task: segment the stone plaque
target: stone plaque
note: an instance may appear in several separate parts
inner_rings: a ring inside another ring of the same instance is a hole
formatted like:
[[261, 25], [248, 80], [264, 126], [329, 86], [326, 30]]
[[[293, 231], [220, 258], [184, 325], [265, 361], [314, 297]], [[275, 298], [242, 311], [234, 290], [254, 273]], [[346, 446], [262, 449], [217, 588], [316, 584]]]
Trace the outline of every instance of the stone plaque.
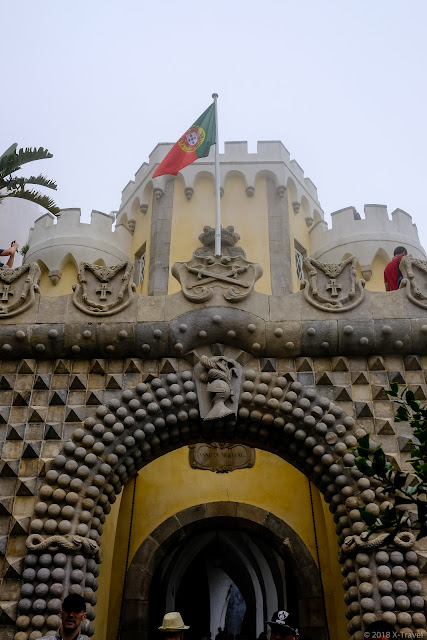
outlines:
[[245, 445], [240, 444], [222, 443], [215, 442], [213, 443], [200, 443], [189, 446], [189, 459], [191, 467], [195, 469], [208, 470], [218, 473], [225, 473], [240, 469], [253, 467], [255, 462], [255, 449]]

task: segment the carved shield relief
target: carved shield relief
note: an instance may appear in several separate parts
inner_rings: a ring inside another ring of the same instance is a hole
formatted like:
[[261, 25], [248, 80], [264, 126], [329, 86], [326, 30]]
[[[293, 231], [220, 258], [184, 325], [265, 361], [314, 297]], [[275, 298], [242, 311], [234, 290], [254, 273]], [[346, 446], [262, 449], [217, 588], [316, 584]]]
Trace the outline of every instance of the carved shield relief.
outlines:
[[183, 293], [186, 298], [194, 302], [205, 302], [213, 296], [215, 287], [222, 289], [223, 296], [229, 303], [247, 298], [252, 291], [255, 283], [262, 275], [262, 269], [260, 265], [246, 261], [243, 257], [217, 256], [212, 255], [204, 256], [193, 255], [190, 261], [183, 263], [175, 263], [172, 268], [172, 274], [181, 284]]
[[403, 257], [400, 263], [400, 268], [401, 272], [404, 277], [401, 286], [406, 288], [407, 295], [410, 300], [417, 305], [424, 308], [427, 308], [427, 261], [414, 258], [409, 255]]
[[135, 290], [135, 285], [131, 280], [133, 266], [131, 262], [125, 262], [110, 267], [82, 262], [79, 266], [78, 276], [79, 284], [74, 285], [73, 304], [82, 311], [90, 315], [107, 316], [120, 312], [130, 304]]
[[11, 317], [26, 310], [35, 302], [35, 292], [38, 292], [38, 284], [40, 277], [40, 269], [37, 263], [31, 263], [15, 268], [0, 268], [0, 317]]
[[354, 308], [363, 300], [365, 280], [356, 281], [357, 273], [357, 259], [351, 256], [342, 262], [337, 264], [322, 263], [309, 257], [304, 258], [303, 267], [308, 279], [303, 282], [305, 299], [314, 306], [322, 310], [334, 312], [345, 311]]

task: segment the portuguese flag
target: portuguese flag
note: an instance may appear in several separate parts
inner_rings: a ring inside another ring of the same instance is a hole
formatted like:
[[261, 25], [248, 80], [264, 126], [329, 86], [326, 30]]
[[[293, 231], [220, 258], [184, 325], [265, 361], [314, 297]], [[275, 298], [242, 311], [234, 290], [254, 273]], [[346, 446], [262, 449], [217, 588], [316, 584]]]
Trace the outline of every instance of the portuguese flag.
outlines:
[[211, 145], [216, 144], [216, 128], [215, 103], [212, 103], [203, 113], [179, 139], [154, 172], [153, 178], [164, 175], [176, 175], [182, 169], [192, 163], [199, 158], [208, 156]]

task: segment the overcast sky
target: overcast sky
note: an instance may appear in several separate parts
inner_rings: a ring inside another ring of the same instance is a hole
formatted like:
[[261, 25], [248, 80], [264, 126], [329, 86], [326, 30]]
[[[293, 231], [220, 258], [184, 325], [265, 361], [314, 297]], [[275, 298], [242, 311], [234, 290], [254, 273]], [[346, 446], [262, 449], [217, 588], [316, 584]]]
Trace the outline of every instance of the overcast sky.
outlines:
[[93, 208], [106, 212], [119, 208], [122, 190], [159, 141], [174, 142], [211, 102], [211, 93], [219, 92], [220, 140], [248, 140], [250, 151], [255, 151], [257, 140], [280, 139], [317, 187], [320, 201], [326, 214], [352, 204], [363, 214], [364, 203], [388, 204], [389, 213], [398, 207], [410, 213], [419, 230], [421, 242], [427, 248], [427, 225], [425, 199], [427, 133], [426, 126], [427, 0], [266, 0], [164, 1], [122, 0], [25, 0], [14, 3], [3, 1], [1, 28], [3, 63], [0, 145], [1, 153], [14, 141], [21, 146], [47, 146], [55, 158], [38, 163], [39, 169], [58, 182], [56, 200], [60, 207], [80, 207], [86, 219]]

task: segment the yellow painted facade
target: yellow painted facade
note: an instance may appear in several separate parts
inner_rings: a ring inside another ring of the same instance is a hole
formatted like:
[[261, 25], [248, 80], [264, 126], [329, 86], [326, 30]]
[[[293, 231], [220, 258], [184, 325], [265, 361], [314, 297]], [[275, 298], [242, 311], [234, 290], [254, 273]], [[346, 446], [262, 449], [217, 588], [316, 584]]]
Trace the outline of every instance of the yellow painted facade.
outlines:
[[[222, 227], [233, 225], [241, 238], [238, 244], [245, 249], [247, 260], [260, 263], [263, 269], [263, 276], [256, 282], [255, 289], [262, 293], [271, 294], [270, 263], [266, 177], [261, 175], [256, 178], [254, 196], [248, 197], [246, 193], [246, 183], [243, 175], [236, 172], [226, 176], [221, 204]], [[175, 181], [169, 265], [188, 260], [196, 248], [200, 246], [199, 236], [205, 225], [213, 226], [215, 217], [214, 182], [212, 176], [202, 174], [196, 180], [192, 197], [187, 200], [184, 181], [178, 176]], [[137, 293], [148, 295], [150, 260], [152, 209], [153, 196], [151, 186], [146, 195], [148, 206], [147, 212], [141, 214], [139, 198], [135, 198], [121, 215], [120, 223], [126, 223], [132, 218], [136, 222], [131, 244], [131, 257], [132, 261], [145, 248], [145, 278], [137, 287]], [[288, 250], [290, 254], [292, 273], [292, 291], [300, 291], [300, 282], [297, 276], [295, 253], [296, 244], [310, 256], [312, 251], [310, 235], [306, 220], [309, 212], [305, 198], [303, 198], [298, 212], [293, 207], [293, 190], [290, 183], [286, 192], [288, 203], [290, 236]], [[42, 272], [40, 284], [41, 292], [45, 295], [59, 296], [71, 293], [73, 284], [77, 281], [77, 266], [71, 255], [64, 257], [61, 278], [57, 285], [52, 284], [47, 267], [39, 261]], [[375, 257], [372, 266], [372, 275], [365, 288], [370, 291], [384, 291], [383, 272], [388, 260], [385, 252], [380, 250]], [[179, 282], [169, 273], [168, 293], [174, 293], [180, 290]], [[358, 278], [364, 277], [358, 264]]]
[[[188, 447], [182, 447], [153, 461], [139, 472], [136, 488], [132, 533], [130, 544], [129, 564], [146, 537], [167, 518], [191, 506], [208, 502], [231, 501], [254, 505], [270, 512], [290, 525], [306, 545], [317, 565], [314, 531], [307, 478], [293, 466], [277, 456], [257, 449], [255, 466], [251, 469], [245, 469], [226, 474], [218, 474], [191, 469], [188, 459]], [[123, 489], [121, 501], [117, 500], [110, 514], [102, 538], [102, 548], [106, 550], [99, 578], [96, 632], [93, 640], [116, 640], [125, 568], [126, 551], [128, 543], [133, 487], [132, 481]], [[334, 521], [326, 504], [316, 488], [312, 486], [314, 509], [326, 602], [331, 638], [345, 638], [346, 619], [340, 568], [337, 559], [337, 547]]]

